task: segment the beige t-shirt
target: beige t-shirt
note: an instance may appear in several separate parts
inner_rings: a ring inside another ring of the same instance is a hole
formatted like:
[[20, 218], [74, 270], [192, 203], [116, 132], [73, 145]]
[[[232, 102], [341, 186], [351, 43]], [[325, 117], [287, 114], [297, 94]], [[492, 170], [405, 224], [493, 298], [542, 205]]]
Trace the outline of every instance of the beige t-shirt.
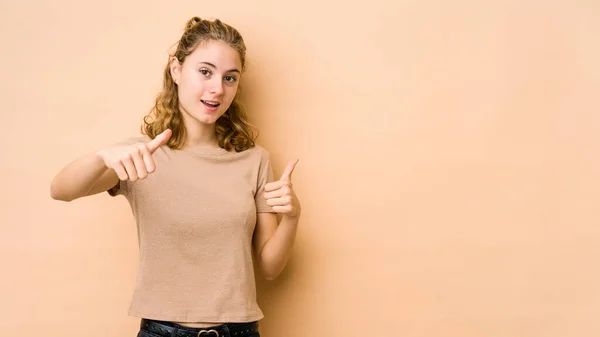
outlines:
[[[221, 149], [193, 147], [175, 151], [164, 145], [153, 154], [157, 169], [146, 178], [135, 182], [122, 181], [107, 192], [113, 196], [124, 195], [130, 203], [137, 225], [139, 248], [139, 265], [135, 287], [128, 313], [132, 316], [169, 321], [198, 322], [248, 322], [264, 318], [256, 300], [255, 278], [252, 260], [252, 237], [258, 212], [273, 212], [262, 195], [265, 183], [274, 180], [268, 151], [257, 145], [251, 149], [238, 153]], [[143, 135], [128, 139], [120, 144], [150, 141], [149, 137]]]

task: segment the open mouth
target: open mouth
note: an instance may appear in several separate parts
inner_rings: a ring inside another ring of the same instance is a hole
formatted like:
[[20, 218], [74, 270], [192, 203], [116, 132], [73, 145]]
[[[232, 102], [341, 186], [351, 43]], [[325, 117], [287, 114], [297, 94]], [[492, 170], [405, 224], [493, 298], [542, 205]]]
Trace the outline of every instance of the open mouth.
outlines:
[[219, 102], [213, 101], [209, 101], [201, 100], [202, 103], [208, 107], [213, 108], [217, 108], [220, 104]]

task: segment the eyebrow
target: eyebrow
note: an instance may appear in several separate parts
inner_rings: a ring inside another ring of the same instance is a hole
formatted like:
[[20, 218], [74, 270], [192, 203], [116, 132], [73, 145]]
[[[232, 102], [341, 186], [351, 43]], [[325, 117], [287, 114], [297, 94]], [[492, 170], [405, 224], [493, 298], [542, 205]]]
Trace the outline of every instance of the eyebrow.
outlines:
[[[216, 69], [217, 68], [214, 64], [207, 62], [199, 62], [199, 64], [205, 64], [210, 66]], [[226, 72], [233, 72], [242, 73], [236, 68], [232, 69], [231, 69]]]

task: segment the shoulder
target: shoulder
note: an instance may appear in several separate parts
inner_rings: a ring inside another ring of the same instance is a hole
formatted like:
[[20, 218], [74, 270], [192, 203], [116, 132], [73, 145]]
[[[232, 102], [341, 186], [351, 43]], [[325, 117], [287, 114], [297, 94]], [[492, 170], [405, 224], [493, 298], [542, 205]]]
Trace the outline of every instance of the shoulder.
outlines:
[[270, 152], [264, 146], [257, 144], [254, 145], [254, 146], [246, 150], [249, 154], [251, 157], [255, 158], [261, 162], [262, 163], [269, 161], [271, 156]]
[[258, 155], [262, 156], [266, 156], [266, 157], [270, 156], [270, 152], [263, 146], [259, 144], [255, 144], [252, 148], [248, 149], [248, 151], [252, 151]]

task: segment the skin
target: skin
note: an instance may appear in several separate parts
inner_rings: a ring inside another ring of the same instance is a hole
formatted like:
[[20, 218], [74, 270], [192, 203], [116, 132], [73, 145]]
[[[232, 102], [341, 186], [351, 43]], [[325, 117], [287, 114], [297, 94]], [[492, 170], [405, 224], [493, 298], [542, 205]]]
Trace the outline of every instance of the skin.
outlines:
[[[237, 92], [242, 68], [239, 54], [227, 44], [219, 41], [210, 41], [200, 45], [181, 63], [175, 58], [170, 59], [170, 69], [172, 77], [178, 87], [178, 93], [186, 131], [186, 146], [205, 147], [218, 147], [215, 131], [215, 122], [227, 111]], [[103, 192], [116, 185], [120, 179], [134, 181], [145, 178], [157, 169], [152, 156], [153, 152], [167, 142], [172, 133], [168, 129], [149, 142], [132, 145], [105, 148], [77, 159], [65, 166], [54, 178], [51, 185], [51, 196], [57, 200], [68, 201]], [[293, 160], [288, 163], [279, 180], [267, 184], [263, 196], [275, 212], [281, 214], [281, 219], [278, 223], [276, 214], [270, 213], [258, 213], [256, 225], [252, 243], [258, 268], [266, 280], [274, 280], [287, 264], [296, 236], [301, 210], [301, 206], [292, 186], [292, 175], [298, 161]], [[206, 327], [220, 324], [212, 322], [175, 322], [181, 325], [193, 327]], [[218, 105], [214, 108], [206, 104], [211, 102]]]
[[[187, 143], [192, 145], [215, 146], [217, 141], [214, 130], [215, 122], [228, 108], [236, 94], [241, 74], [241, 61], [237, 52], [226, 44], [218, 41], [211, 41], [199, 46], [180, 64], [176, 58], [171, 59], [171, 74], [178, 86], [181, 105], [188, 136]], [[253, 239], [253, 246], [259, 268], [265, 278], [271, 281], [278, 276], [287, 263], [296, 235], [300, 211], [300, 204], [294, 192], [291, 179], [298, 160], [289, 163], [279, 180], [266, 185], [264, 197], [275, 212], [283, 215], [279, 224], [274, 213], [259, 213]], [[177, 322], [183, 326], [204, 327], [218, 324], [205, 322], [199, 323]], [[216, 110], [208, 109], [202, 101], [216, 102], [220, 104]]]

